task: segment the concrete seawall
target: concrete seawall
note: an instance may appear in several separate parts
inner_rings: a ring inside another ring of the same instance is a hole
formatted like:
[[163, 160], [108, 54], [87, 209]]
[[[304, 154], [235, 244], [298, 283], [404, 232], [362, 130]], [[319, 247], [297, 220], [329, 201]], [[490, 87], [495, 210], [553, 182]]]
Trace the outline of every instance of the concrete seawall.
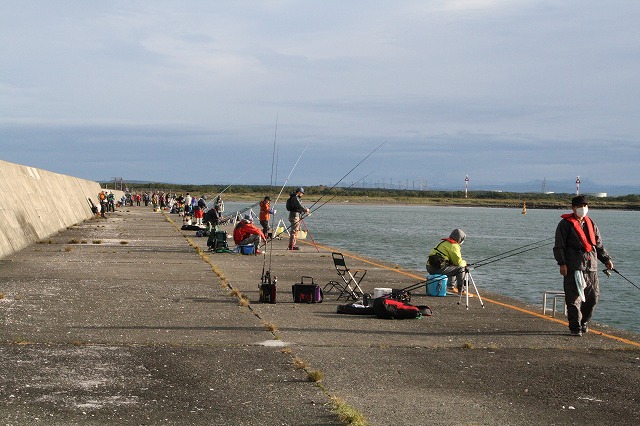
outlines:
[[101, 189], [99, 183], [32, 167], [0, 161], [0, 259], [21, 249], [34, 242], [48, 237], [69, 226], [90, 218], [93, 214], [88, 199], [97, 202], [97, 195]]

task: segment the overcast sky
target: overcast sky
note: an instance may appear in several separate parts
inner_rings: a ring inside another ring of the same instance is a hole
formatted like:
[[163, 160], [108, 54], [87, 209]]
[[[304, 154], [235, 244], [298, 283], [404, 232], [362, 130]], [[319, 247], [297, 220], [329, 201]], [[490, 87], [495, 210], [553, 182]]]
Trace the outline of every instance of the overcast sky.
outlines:
[[349, 183], [371, 173], [366, 182], [416, 183], [427, 177], [430, 186], [464, 187], [465, 174], [470, 176], [470, 187], [547, 179], [573, 182], [577, 176], [603, 185], [638, 184], [640, 120], [640, 2], [625, 0], [548, 0], [240, 1], [63, 1], [0, 0], [0, 159], [94, 180], [113, 178], [204, 184], [282, 184], [307, 145], [288, 183], [292, 185], [333, 184], [380, 144], [387, 142], [344, 180]]

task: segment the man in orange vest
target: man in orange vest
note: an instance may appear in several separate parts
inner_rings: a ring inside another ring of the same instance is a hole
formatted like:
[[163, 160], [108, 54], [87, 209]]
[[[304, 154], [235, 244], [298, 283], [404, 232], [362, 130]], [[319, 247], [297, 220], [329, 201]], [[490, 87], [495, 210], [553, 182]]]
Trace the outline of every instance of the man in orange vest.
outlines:
[[588, 324], [599, 297], [598, 260], [605, 264], [607, 269], [612, 270], [614, 266], [611, 257], [604, 248], [599, 230], [595, 223], [587, 216], [588, 210], [588, 199], [584, 196], [577, 196], [572, 199], [572, 213], [564, 214], [556, 229], [553, 253], [559, 267], [563, 279], [569, 329], [572, 336], [579, 337], [588, 332]]
[[263, 234], [268, 236], [269, 227], [269, 223], [271, 214], [275, 214], [275, 210], [271, 209], [270, 202], [270, 197], [265, 195], [264, 200], [260, 202], [260, 206], [259, 221], [262, 227]]

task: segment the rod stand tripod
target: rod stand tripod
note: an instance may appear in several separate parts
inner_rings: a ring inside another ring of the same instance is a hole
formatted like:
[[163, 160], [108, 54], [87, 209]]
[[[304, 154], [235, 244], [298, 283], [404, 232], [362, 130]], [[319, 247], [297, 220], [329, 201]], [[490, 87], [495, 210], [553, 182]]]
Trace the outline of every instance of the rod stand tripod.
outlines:
[[473, 278], [469, 270], [466, 269], [462, 287], [459, 294], [459, 299], [457, 304], [460, 305], [462, 300], [462, 295], [465, 294], [466, 300], [466, 309], [469, 310], [469, 283], [471, 283], [474, 289], [476, 295], [483, 309], [484, 308], [484, 304], [478, 291], [477, 287]]

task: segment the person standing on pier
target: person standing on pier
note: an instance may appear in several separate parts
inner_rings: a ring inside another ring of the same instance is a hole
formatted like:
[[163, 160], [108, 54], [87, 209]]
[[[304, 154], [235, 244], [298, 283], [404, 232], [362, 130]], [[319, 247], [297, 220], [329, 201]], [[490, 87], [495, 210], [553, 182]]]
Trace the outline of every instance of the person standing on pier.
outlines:
[[572, 213], [564, 214], [556, 229], [553, 253], [562, 274], [567, 310], [568, 324], [571, 335], [579, 337], [588, 332], [588, 324], [599, 298], [598, 260], [604, 263], [609, 271], [614, 268], [612, 259], [604, 248], [599, 230], [595, 223], [587, 216], [588, 210], [588, 199], [584, 196], [577, 196], [572, 199]]
[[304, 188], [298, 187], [295, 191], [291, 193], [289, 198], [286, 203], [286, 207], [289, 212], [289, 220], [291, 224], [290, 231], [290, 236], [288, 250], [299, 250], [296, 244], [297, 238], [297, 234], [300, 229], [301, 215], [303, 214], [307, 214], [311, 211], [302, 205], [300, 200], [304, 193]]
[[260, 202], [260, 206], [259, 221], [262, 227], [262, 230], [265, 235], [268, 235], [269, 227], [269, 223], [271, 214], [275, 214], [275, 210], [271, 209], [270, 202], [270, 196], [265, 196], [263, 200]]

